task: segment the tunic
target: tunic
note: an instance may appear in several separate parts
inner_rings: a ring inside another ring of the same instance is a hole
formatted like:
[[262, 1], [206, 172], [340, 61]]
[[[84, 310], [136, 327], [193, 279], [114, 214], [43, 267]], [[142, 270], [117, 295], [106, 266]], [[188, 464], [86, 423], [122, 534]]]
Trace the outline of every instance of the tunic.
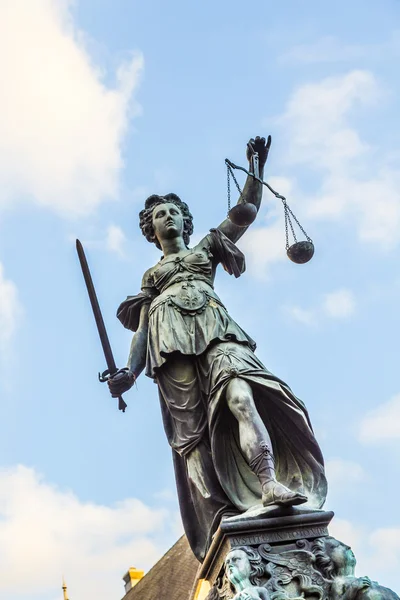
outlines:
[[141, 294], [128, 298], [118, 309], [117, 315], [125, 327], [135, 331], [138, 327], [141, 307], [146, 303], [150, 304], [146, 372], [158, 385], [165, 432], [172, 450], [182, 519], [189, 542], [198, 559], [202, 561], [222, 517], [243, 512], [261, 501], [261, 485], [249, 467], [240, 448], [237, 422], [226, 405], [225, 390], [232, 377], [241, 377], [250, 384], [257, 409], [270, 435], [274, 453], [277, 479], [292, 490], [304, 493], [309, 497], [308, 506], [318, 508], [324, 504], [327, 488], [321, 451], [315, 439], [306, 408], [285, 383], [270, 373], [254, 354], [256, 344], [230, 316], [213, 288], [216, 268], [220, 262], [229, 273], [238, 277], [245, 269], [244, 255], [219, 229], [211, 231], [199, 244], [181, 256], [165, 258], [144, 274]]

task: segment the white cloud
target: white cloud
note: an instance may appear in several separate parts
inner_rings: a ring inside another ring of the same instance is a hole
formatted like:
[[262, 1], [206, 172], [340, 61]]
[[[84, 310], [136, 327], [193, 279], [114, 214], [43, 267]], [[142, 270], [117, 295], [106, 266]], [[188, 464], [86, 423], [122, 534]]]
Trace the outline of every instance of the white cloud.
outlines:
[[325, 295], [324, 299], [322, 309], [325, 314], [330, 317], [340, 319], [349, 317], [355, 312], [355, 301], [354, 294], [349, 290], [341, 289]]
[[287, 306], [286, 309], [287, 314], [294, 320], [299, 322], [305, 325], [310, 325], [308, 326], [316, 325], [317, 319], [316, 311], [304, 309], [300, 307], [296, 306]]
[[[392, 528], [380, 528], [371, 532], [369, 539], [370, 544], [376, 549], [380, 549], [377, 551], [373, 562], [376, 567], [386, 571], [391, 571], [397, 574], [400, 567], [400, 527], [394, 527]], [[382, 580], [382, 584], [384, 584], [384, 580]]]
[[291, 141], [289, 159], [296, 163], [310, 163], [318, 167], [323, 167], [331, 171], [339, 167], [343, 169], [351, 158], [355, 158], [367, 150], [367, 146], [361, 141], [356, 131], [351, 128], [347, 122], [349, 111], [359, 105], [375, 103], [379, 97], [379, 91], [378, 84], [372, 73], [365, 71], [352, 71], [344, 76], [327, 78], [317, 83], [306, 84], [297, 89], [288, 103], [284, 114], [281, 120], [288, 129]]
[[109, 225], [107, 232], [106, 241], [106, 245], [107, 249], [117, 254], [121, 257], [125, 257], [124, 246], [126, 242], [126, 237], [124, 233], [121, 228], [115, 225]]
[[2, 91], [0, 98], [0, 207], [23, 200], [29, 200], [65, 215], [72, 216], [89, 213], [104, 200], [117, 197], [119, 173], [122, 167], [121, 144], [128, 127], [129, 118], [138, 113], [138, 107], [133, 101], [143, 63], [142, 57], [138, 54], [119, 67], [116, 74], [116, 87], [104, 84], [104, 74], [93, 63], [84, 45], [84, 35], [74, 25], [70, 9], [73, 0], [3, 0], [0, 9], [0, 70], [2, 74]]
[[379, 247], [389, 250], [395, 246], [400, 240], [400, 200], [398, 192], [400, 184], [400, 172], [387, 168], [377, 168], [375, 177], [364, 179], [348, 176], [337, 172], [326, 178], [318, 195], [313, 198], [308, 207], [309, 216], [319, 219], [345, 218], [356, 226], [359, 240], [364, 242], [375, 243]]
[[10, 280], [5, 278], [3, 266], [0, 262], [0, 356], [6, 348], [12, 337], [18, 324], [19, 319], [22, 313], [22, 308], [18, 296], [18, 291], [16, 285]]
[[377, 408], [370, 411], [364, 416], [360, 424], [359, 433], [359, 440], [365, 443], [371, 443], [382, 442], [400, 439], [400, 393], [385, 403], [381, 404]]
[[329, 532], [332, 536], [346, 544], [351, 546], [357, 557], [357, 550], [362, 546], [363, 536], [365, 533], [363, 530], [347, 520], [334, 517], [329, 527]]
[[59, 597], [61, 584], [61, 574], [65, 575], [71, 596], [77, 599], [94, 598], [101, 600], [123, 597], [122, 576], [131, 565], [148, 570], [160, 556], [160, 549], [157, 544], [157, 535], [161, 537], [166, 525], [176, 517], [165, 510], [153, 510], [135, 498], [127, 499], [112, 506], [107, 506], [81, 501], [72, 492], [60, 490], [46, 482], [32, 469], [20, 466], [0, 471], [0, 597], [10, 600], [22, 598], [49, 600]]
[[331, 459], [326, 462], [326, 468], [327, 478], [330, 485], [337, 487], [351, 483], [353, 484], [365, 481], [367, 476], [365, 471], [361, 465], [355, 462], [338, 458]]
[[[370, 478], [368, 474], [362, 466], [356, 462], [339, 458], [334, 458], [326, 461], [325, 468], [328, 484], [328, 506], [334, 507], [336, 501], [342, 499], [346, 489], [351, 494], [357, 493], [362, 494]], [[353, 526], [349, 527], [339, 519], [337, 524], [335, 518], [335, 527], [339, 527], [334, 535], [344, 541], [351, 540], [351, 546], [356, 538], [357, 529]]]
[[355, 297], [352, 291], [345, 289], [339, 289], [326, 294], [319, 303], [313, 307], [306, 309], [293, 305], [284, 307], [287, 314], [293, 319], [305, 325], [314, 326], [320, 323], [324, 318], [337, 319], [343, 319], [348, 318], [355, 313], [356, 304]]
[[269, 269], [272, 264], [282, 261], [286, 258], [284, 239], [283, 226], [279, 223], [268, 227], [260, 227], [249, 230], [238, 244], [246, 257], [247, 270], [253, 276], [259, 279], [267, 279], [269, 275]]
[[357, 131], [351, 124], [351, 118], [354, 113], [384, 101], [385, 97], [381, 84], [370, 71], [356, 70], [339, 77], [330, 77], [318, 82], [301, 86], [293, 93], [284, 113], [278, 120], [288, 140], [288, 165], [301, 165], [317, 173], [315, 177], [322, 177], [318, 191], [308, 200], [304, 195], [303, 204], [309, 217], [317, 219], [352, 219], [360, 241], [373, 243], [384, 249], [390, 249], [400, 242], [400, 198], [398, 192], [400, 184], [400, 171], [391, 168], [390, 149], [377, 156], [374, 149], [362, 140]]

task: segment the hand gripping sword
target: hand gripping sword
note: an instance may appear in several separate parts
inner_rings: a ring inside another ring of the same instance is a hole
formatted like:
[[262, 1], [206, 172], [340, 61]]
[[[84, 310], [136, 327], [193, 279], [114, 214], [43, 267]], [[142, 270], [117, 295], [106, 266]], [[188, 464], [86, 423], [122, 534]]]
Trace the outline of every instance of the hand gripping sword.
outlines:
[[[113, 376], [118, 370], [115, 363], [109, 340], [95, 290], [83, 247], [80, 241], [77, 238], [76, 243], [76, 247], [82, 271], [89, 297], [95, 319], [107, 366], [107, 370], [98, 375], [100, 381], [105, 382]], [[117, 398], [119, 402], [118, 407], [124, 413], [127, 406], [121, 395]]]

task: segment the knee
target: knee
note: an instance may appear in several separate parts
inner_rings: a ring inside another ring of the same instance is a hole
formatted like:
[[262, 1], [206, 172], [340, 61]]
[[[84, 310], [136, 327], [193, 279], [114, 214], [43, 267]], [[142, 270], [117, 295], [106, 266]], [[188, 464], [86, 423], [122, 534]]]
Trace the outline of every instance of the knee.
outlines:
[[251, 394], [246, 391], [237, 391], [233, 393], [227, 395], [227, 401], [228, 407], [235, 417], [239, 420], [249, 419], [253, 414], [255, 410], [254, 402]]

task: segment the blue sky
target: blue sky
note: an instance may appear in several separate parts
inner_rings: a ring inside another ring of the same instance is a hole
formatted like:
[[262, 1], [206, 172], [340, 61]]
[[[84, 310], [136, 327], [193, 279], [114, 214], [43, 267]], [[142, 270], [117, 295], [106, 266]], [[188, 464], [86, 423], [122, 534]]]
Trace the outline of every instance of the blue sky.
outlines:
[[273, 141], [265, 177], [284, 194], [316, 244], [316, 255], [308, 265], [296, 266], [285, 257], [282, 207], [266, 190], [258, 220], [240, 244], [247, 257], [248, 272], [238, 281], [221, 272], [216, 288], [238, 322], [258, 343], [258, 354], [269, 369], [284, 379], [307, 405], [327, 462], [330, 490], [326, 506], [337, 513], [330, 531], [356, 550], [359, 572], [396, 589], [400, 550], [400, 526], [397, 503], [400, 462], [400, 385], [398, 378], [400, 200], [398, 82], [400, 47], [400, 4], [395, 0], [324, 3], [315, 1], [255, 2], [246, 10], [242, 1], [216, 2], [89, 0], [4, 0], [0, 20], [0, 324], [0, 600], [55, 600], [61, 597], [61, 574], [65, 575], [72, 600], [122, 598], [122, 576], [130, 565], [147, 570], [181, 533], [169, 448], [164, 438], [155, 385], [142, 376], [126, 398], [130, 409], [122, 415], [96, 376], [105, 366], [75, 253], [75, 237], [84, 243], [118, 364], [125, 364], [131, 336], [114, 317], [119, 301], [138, 291], [143, 271], [157, 261], [160, 253], [141, 236], [137, 215], [148, 194], [174, 191], [189, 203], [195, 218], [194, 241], [224, 218], [226, 211], [225, 157], [243, 165], [248, 137], [271, 134]]

